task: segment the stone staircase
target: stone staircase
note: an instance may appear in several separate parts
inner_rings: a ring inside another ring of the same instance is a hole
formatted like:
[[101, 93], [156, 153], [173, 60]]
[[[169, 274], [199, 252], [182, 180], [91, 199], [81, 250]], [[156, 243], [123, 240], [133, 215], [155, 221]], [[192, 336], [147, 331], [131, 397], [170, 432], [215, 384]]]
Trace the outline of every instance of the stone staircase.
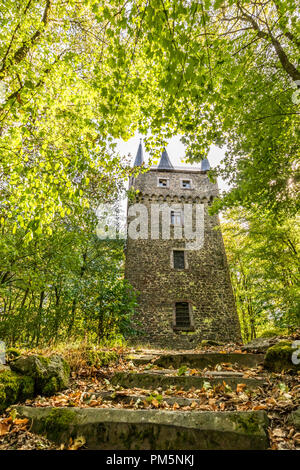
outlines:
[[183, 390], [188, 390], [194, 387], [196, 389], [201, 389], [207, 382], [212, 386], [220, 385], [225, 383], [232, 388], [236, 388], [238, 384], [245, 383], [248, 389], [253, 389], [263, 384], [263, 380], [255, 378], [244, 378], [242, 373], [234, 372], [207, 372], [200, 375], [181, 376], [171, 375], [175, 370], [164, 369], [162, 370], [155, 370], [144, 373], [128, 372], [120, 372], [115, 374], [110, 382], [115, 386], [119, 385], [124, 388], [141, 388], [150, 390], [160, 388], [164, 390], [174, 386]]
[[264, 354], [242, 353], [220, 353], [216, 352], [210, 353], [179, 353], [156, 355], [158, 354], [150, 354], [132, 355], [127, 358], [137, 365], [147, 364], [151, 363], [160, 367], [166, 367], [173, 366], [174, 368], [178, 368], [183, 365], [203, 369], [207, 367], [215, 366], [221, 363], [226, 363], [244, 367], [255, 367], [263, 363]]
[[[243, 369], [258, 367], [263, 360], [263, 355], [259, 354], [225, 353], [205, 353], [201, 354], [185, 353], [173, 354], [146, 354], [130, 356], [127, 370], [114, 373], [110, 381], [111, 390], [98, 392], [107, 408], [39, 408], [16, 406], [18, 413], [32, 421], [32, 432], [45, 434], [50, 440], [62, 443], [83, 435], [88, 449], [98, 449], [139, 450], [143, 449], [160, 450], [191, 450], [214, 449], [260, 450], [269, 448], [267, 414], [264, 410], [252, 411], [185, 411], [178, 409], [173, 411], [162, 409], [137, 409], [137, 404], [161, 393], [160, 399], [169, 405], [186, 406], [199, 402], [198, 398], [192, 399], [175, 395], [175, 390], [200, 390], [206, 387], [225, 386], [235, 389], [241, 383], [247, 389], [254, 389], [264, 385], [264, 377], [245, 377]], [[125, 409], [115, 407], [117, 403], [128, 405]], [[139, 366], [139, 370], [130, 370], [133, 363]], [[168, 395], [163, 394], [164, 390], [168, 390]], [[214, 366], [216, 370], [206, 370]]]

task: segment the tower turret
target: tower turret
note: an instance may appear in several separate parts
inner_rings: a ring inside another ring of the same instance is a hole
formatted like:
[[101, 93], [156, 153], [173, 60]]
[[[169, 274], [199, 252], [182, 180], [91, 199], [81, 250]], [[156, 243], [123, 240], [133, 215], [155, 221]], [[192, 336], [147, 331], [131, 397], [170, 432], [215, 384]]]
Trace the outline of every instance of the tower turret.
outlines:
[[202, 171], [206, 171], [210, 170], [211, 167], [210, 166], [209, 160], [206, 158], [202, 160], [201, 163], [201, 169]]
[[163, 150], [162, 155], [159, 163], [157, 168], [160, 170], [172, 170], [173, 168], [173, 166], [170, 160], [167, 152], [165, 148], [164, 151]]
[[142, 139], [140, 139], [140, 141], [136, 156], [134, 163], [134, 166], [141, 166], [144, 162], [144, 155], [143, 150]]

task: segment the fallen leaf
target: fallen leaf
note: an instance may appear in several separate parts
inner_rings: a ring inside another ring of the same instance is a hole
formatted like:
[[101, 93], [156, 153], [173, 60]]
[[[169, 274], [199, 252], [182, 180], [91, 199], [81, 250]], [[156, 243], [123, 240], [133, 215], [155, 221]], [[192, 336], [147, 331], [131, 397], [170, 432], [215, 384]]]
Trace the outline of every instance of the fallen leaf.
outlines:
[[257, 405], [252, 408], [254, 410], [263, 410], [268, 408], [267, 405], [266, 405], [260, 404], [262, 405]]
[[[273, 431], [273, 436], [278, 437], [285, 437], [286, 434], [284, 430], [280, 428], [275, 428]], [[300, 433], [299, 434], [300, 436]]]
[[237, 384], [236, 391], [238, 393], [244, 392], [242, 391], [246, 388], [246, 384], [242, 383], [241, 384]]
[[2, 436], [8, 433], [10, 429], [11, 425], [7, 423], [0, 422], [0, 436]]
[[298, 444], [300, 444], [300, 433], [298, 433], [293, 436], [293, 440]]
[[80, 436], [76, 438], [73, 443], [69, 446], [68, 450], [77, 450], [85, 445], [86, 441], [85, 437], [84, 436]]
[[12, 422], [16, 425], [26, 425], [29, 421], [30, 420], [26, 418], [22, 419], [19, 419], [17, 418]]
[[153, 398], [151, 402], [151, 404], [157, 408], [159, 407], [159, 403], [157, 399], [155, 398]]

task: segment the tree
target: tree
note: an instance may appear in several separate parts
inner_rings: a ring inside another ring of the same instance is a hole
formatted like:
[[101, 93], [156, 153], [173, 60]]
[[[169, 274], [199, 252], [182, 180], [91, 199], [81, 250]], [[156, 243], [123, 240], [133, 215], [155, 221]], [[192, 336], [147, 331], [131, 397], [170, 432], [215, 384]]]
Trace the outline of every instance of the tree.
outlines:
[[[118, 167], [127, 177], [129, 172], [114, 155], [112, 146], [115, 138], [129, 138], [137, 128], [142, 132], [153, 132], [146, 144], [156, 154], [172, 134], [183, 134], [191, 161], [201, 160], [212, 143], [228, 146], [224, 174], [235, 186], [221, 203], [227, 206], [261, 204], [278, 217], [288, 211], [292, 216], [297, 208], [296, 192], [297, 146], [299, 115], [294, 93], [299, 79], [299, 71], [295, 65], [299, 54], [299, 39], [297, 30], [298, 6], [291, 0], [242, 1], [147, 0], [123, 1], [116, 0], [46, 1], [31, 0], [26, 3], [3, 2], [1, 46], [0, 50], [2, 86], [4, 91], [1, 115], [2, 133], [0, 144], [2, 151], [1, 171], [4, 196], [1, 203], [2, 220], [8, 217], [18, 223], [27, 223], [30, 232], [44, 228], [55, 216], [57, 210], [65, 210], [69, 201], [75, 199], [84, 203], [84, 191], [95, 169], [107, 173]], [[13, 189], [9, 201], [5, 191], [9, 185]]]
[[[115, 151], [115, 138], [128, 139], [136, 130], [152, 136], [146, 139], [146, 147], [155, 156], [173, 134], [181, 134], [187, 145], [187, 155], [190, 161], [201, 161], [212, 143], [228, 146], [224, 166], [211, 174], [221, 174], [232, 183], [232, 189], [214, 204], [215, 211], [225, 208], [242, 208], [251, 227], [250, 240], [255, 226], [254, 217], [258, 217], [257, 228], [264, 227], [264, 236], [278, 248], [260, 268], [262, 277], [278, 296], [280, 318], [295, 320], [293, 312], [294, 280], [286, 286], [286, 271], [294, 273], [289, 257], [281, 256], [278, 270], [274, 261], [283, 245], [288, 250], [282, 228], [293, 231], [297, 208], [297, 167], [299, 127], [299, 97], [295, 91], [299, 83], [299, 71], [296, 64], [299, 55], [298, 6], [293, 0], [232, 0], [132, 0], [55, 0], [0, 1], [0, 69], [1, 91], [0, 127], [0, 212], [2, 260], [2, 320], [8, 321], [11, 338], [18, 335], [22, 317], [35, 336], [29, 340], [38, 343], [45, 325], [47, 312], [54, 323], [53, 332], [61, 322], [60, 304], [68, 297], [69, 327], [72, 331], [83, 301], [85, 314], [79, 320], [82, 330], [94, 310], [89, 306], [84, 288], [89, 269], [89, 252], [96, 249], [91, 240], [93, 213], [99, 202], [108, 202], [118, 193], [118, 186], [134, 171]], [[66, 284], [62, 268], [53, 254], [55, 242], [68, 242], [68, 235], [60, 231], [58, 225], [63, 222], [77, 241], [76, 224], [86, 218], [86, 246], [79, 236], [81, 251], [75, 255], [76, 269], [71, 262], [69, 274], [74, 272], [75, 284]], [[112, 299], [116, 291], [125, 295], [124, 284], [117, 284], [114, 258], [110, 263], [112, 280], [101, 288], [97, 302], [97, 332], [104, 331], [105, 311], [114, 312]], [[256, 304], [251, 289], [257, 287], [252, 274], [252, 257], [243, 260], [246, 283], [236, 287], [249, 290], [247, 312], [251, 312], [251, 334], [255, 336], [257, 312], [268, 310]], [[251, 245], [255, 261], [267, 251], [262, 236], [257, 236]], [[100, 287], [90, 279], [88, 288], [94, 292]], [[98, 282], [106, 275], [100, 264]], [[277, 305], [268, 309], [275, 318]], [[24, 274], [22, 260], [28, 262]], [[259, 294], [270, 299], [264, 290]], [[48, 245], [51, 256], [44, 252]]]
[[131, 334], [130, 317], [136, 305], [135, 296], [131, 287], [124, 279], [124, 244], [122, 240], [99, 240], [94, 232], [95, 222], [93, 215], [89, 214], [84, 216], [70, 217], [55, 223], [51, 235], [35, 236], [35, 240], [23, 245], [23, 232], [18, 230], [13, 237], [9, 229], [1, 238], [1, 245], [2, 260], [0, 274], [0, 337], [8, 343], [16, 344], [24, 344], [31, 347], [49, 343], [60, 342], [73, 339], [95, 341], [101, 341]]
[[287, 220], [282, 224], [278, 225], [268, 218], [268, 214], [263, 218], [257, 218], [250, 212], [235, 209], [227, 212], [225, 220], [222, 224], [222, 229], [238, 311], [242, 328], [243, 337], [245, 341], [255, 338], [258, 333], [269, 328], [287, 328], [291, 329], [299, 324], [300, 319], [299, 302], [299, 296], [297, 290], [299, 279], [299, 260], [298, 256], [299, 244], [299, 220]]
[[155, 1], [147, 4], [147, 12], [144, 16], [144, 43], [141, 47], [146, 57], [145, 62], [157, 69], [159, 98], [155, 109], [152, 105], [151, 129], [182, 134], [188, 146], [188, 155], [192, 161], [198, 161], [205, 156], [211, 144], [226, 145], [228, 149], [224, 171], [218, 170], [233, 184], [233, 189], [216, 205], [216, 209], [227, 206], [241, 205], [247, 208], [259, 204], [270, 210], [274, 218], [297, 213], [297, 157], [299, 153], [299, 111], [295, 93], [300, 73], [295, 64], [299, 55], [299, 38], [297, 28], [298, 7], [293, 1], [231, 1], [189, 1], [173, 2]]
[[110, 41], [106, 41], [110, 35], [119, 34], [107, 20], [105, 11], [96, 15], [93, 11], [97, 11], [96, 2], [52, 1], [29, 0], [26, 4], [22, 2], [1, 2], [0, 71], [2, 98], [0, 113], [1, 134], [0, 139], [0, 171], [1, 179], [0, 220], [2, 224], [9, 220], [14, 221], [14, 230], [26, 226], [28, 240], [32, 238], [34, 232], [46, 232], [57, 215], [69, 212], [73, 202], [84, 209], [88, 203], [85, 194], [91, 180], [96, 175], [109, 192], [111, 174], [118, 172], [124, 179], [128, 174], [127, 164], [115, 156], [113, 138], [130, 136], [134, 112], [134, 99], [129, 106], [119, 104], [119, 83], [121, 78], [113, 68]]

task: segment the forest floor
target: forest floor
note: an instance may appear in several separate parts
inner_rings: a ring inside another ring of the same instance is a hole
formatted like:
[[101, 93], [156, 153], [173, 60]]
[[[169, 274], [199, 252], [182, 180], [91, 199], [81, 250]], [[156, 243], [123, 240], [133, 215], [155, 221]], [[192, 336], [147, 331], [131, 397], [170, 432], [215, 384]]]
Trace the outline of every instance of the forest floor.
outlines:
[[[240, 373], [240, 382], [233, 390], [225, 382], [212, 387], [207, 383], [200, 389], [178, 390], [175, 385], [163, 390], [159, 387], [155, 390], [140, 388], [123, 389], [120, 385], [112, 385], [111, 380], [116, 372], [125, 372], [142, 373], [150, 370], [159, 373], [160, 368], [152, 363], [136, 365], [131, 358], [135, 355], [147, 355], [171, 352], [137, 348], [112, 348], [118, 354], [119, 360], [114, 364], [104, 367], [92, 367], [87, 365], [86, 361], [78, 356], [76, 360], [76, 367], [72, 366], [71, 378], [69, 388], [50, 397], [38, 397], [25, 401], [26, 405], [34, 407], [81, 407], [141, 409], [159, 409], [179, 412], [184, 411], [239, 411], [266, 410], [270, 420], [269, 435], [272, 450], [300, 450], [300, 434], [290, 423], [287, 416], [300, 405], [300, 373], [294, 375], [267, 373], [261, 365], [251, 368], [243, 367], [228, 363], [222, 363], [200, 370], [184, 367], [177, 370], [170, 367], [167, 374], [193, 376], [204, 374], [210, 371]], [[45, 450], [50, 449], [63, 449], [76, 450], [84, 447], [84, 442], [70, 442], [68, 446], [59, 446], [42, 437], [31, 433], [28, 420], [18, 418], [9, 409], [0, 416], [0, 450], [25, 449]], [[233, 344], [226, 347], [208, 347], [192, 352], [217, 352], [221, 353], [242, 352]], [[262, 385], [253, 390], [248, 390], [242, 378], [263, 378]], [[173, 398], [170, 404], [169, 396]], [[185, 401], [181, 398], [190, 399]]]

